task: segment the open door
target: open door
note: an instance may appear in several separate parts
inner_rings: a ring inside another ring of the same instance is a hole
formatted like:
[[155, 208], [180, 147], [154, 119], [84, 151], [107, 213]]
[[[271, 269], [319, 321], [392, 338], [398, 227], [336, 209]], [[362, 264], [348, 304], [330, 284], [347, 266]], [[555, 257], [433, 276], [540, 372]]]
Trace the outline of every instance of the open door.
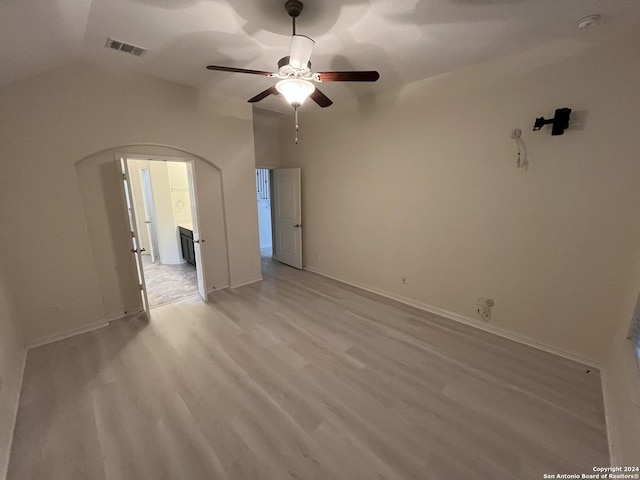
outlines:
[[302, 238], [301, 203], [301, 170], [297, 168], [273, 169], [273, 198], [272, 202], [274, 218], [274, 234], [275, 240], [274, 259], [298, 269], [302, 269]]
[[208, 301], [204, 263], [203, 259], [204, 255], [203, 249], [206, 239], [200, 235], [204, 232], [200, 227], [200, 221], [199, 223], [200, 214], [196, 200], [197, 196], [194, 178], [194, 170], [193, 161], [186, 162], [190, 198], [192, 217], [192, 221], [196, 270], [198, 282], [198, 290], [199, 294], [204, 301]]
[[141, 255], [144, 250], [140, 245], [138, 231], [137, 231], [135, 214], [133, 206], [129, 172], [128, 165], [125, 158], [120, 158], [120, 164], [123, 182], [127, 213], [129, 222], [129, 226], [131, 234], [131, 252], [135, 258], [136, 268], [138, 276], [138, 282], [140, 287], [143, 311], [149, 311], [149, 306], [144, 277], [142, 259]]

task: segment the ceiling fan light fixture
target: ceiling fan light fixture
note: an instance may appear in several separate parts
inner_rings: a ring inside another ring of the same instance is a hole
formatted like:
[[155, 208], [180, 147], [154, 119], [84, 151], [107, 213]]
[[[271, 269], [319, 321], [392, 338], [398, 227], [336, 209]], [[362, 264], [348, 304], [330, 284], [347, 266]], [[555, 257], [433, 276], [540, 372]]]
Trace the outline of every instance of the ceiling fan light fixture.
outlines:
[[288, 103], [295, 107], [299, 107], [315, 90], [315, 86], [309, 81], [297, 78], [290, 78], [279, 81], [276, 85], [277, 91], [284, 96]]

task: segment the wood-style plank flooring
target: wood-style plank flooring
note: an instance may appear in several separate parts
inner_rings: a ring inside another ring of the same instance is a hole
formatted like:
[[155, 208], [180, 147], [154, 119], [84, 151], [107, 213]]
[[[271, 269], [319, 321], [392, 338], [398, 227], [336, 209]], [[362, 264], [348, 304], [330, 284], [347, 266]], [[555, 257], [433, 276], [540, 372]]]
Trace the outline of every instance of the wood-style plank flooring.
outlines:
[[609, 463], [599, 371], [574, 362], [415, 309], [305, 271], [299, 271], [264, 259], [264, 282], [214, 293], [208, 305], [195, 298], [153, 309], [149, 322], [144, 316], [112, 323], [107, 328], [29, 350], [8, 479], [13, 480], [52, 479], [112, 480], [211, 479], [327, 480], [420, 479], [542, 479], [544, 473], [581, 473]]

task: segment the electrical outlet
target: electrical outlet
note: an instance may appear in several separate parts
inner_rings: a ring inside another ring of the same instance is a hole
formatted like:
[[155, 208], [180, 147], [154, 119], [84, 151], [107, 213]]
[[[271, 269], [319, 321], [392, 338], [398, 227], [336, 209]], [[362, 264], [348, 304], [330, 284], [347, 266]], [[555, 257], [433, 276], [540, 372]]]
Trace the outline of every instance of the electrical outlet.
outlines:
[[407, 282], [407, 278], [403, 276], [401, 279], [401, 282], [404, 286]]
[[486, 306], [482, 305], [477, 307], [477, 312], [483, 321], [484, 321], [488, 322], [490, 319], [491, 313], [490, 309]]
[[[491, 318], [491, 308], [495, 305], [495, 301], [490, 298], [486, 299], [482, 299], [483, 301], [478, 304], [476, 311], [484, 321], [488, 322]], [[480, 298], [482, 297], [477, 297], [477, 302]]]

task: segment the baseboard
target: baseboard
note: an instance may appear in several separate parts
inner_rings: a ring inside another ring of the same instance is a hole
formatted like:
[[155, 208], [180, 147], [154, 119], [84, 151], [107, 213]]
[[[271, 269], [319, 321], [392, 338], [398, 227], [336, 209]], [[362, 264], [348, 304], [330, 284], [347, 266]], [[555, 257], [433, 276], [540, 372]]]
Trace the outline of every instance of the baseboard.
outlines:
[[4, 454], [6, 455], [4, 472], [0, 472], [0, 479], [6, 480], [8, 474], [9, 462], [17, 424], [17, 420], [23, 384], [26, 364], [27, 352], [26, 346], [23, 351], [21, 369], [20, 374], [20, 378], [18, 386], [18, 394], [14, 410], [12, 426], [11, 431], [11, 435], [9, 440], [7, 452]]
[[213, 287], [208, 290], [207, 291], [207, 295], [215, 292], [218, 291], [226, 289], [231, 287], [228, 285], [224, 285], [217, 287]]
[[548, 345], [530, 337], [523, 335], [489, 324], [476, 320], [454, 312], [449, 311], [405, 297], [401, 296], [379, 289], [363, 285], [348, 281], [330, 274], [312, 266], [305, 265], [304, 269], [309, 271], [346, 284], [399, 302], [430, 313], [494, 334], [543, 351], [569, 359], [593, 368], [602, 369], [600, 363], [593, 359], [585, 357], [574, 352], [558, 348], [552, 345]]
[[141, 312], [133, 313], [122, 312], [117, 314], [116, 314], [106, 317], [105, 317], [104, 321], [108, 323], [114, 321], [123, 319], [132, 315], [136, 315]]
[[49, 336], [30, 342], [26, 346], [26, 348], [29, 349], [33, 348], [54, 342], [60, 340], [78, 335], [94, 330], [107, 326], [110, 322], [105, 319], [98, 322], [79, 328], [66, 331]]
[[257, 277], [254, 279], [237, 284], [233, 284], [229, 287], [233, 289], [243, 286], [258, 282], [263, 280], [262, 276], [260, 275], [261, 276]]

